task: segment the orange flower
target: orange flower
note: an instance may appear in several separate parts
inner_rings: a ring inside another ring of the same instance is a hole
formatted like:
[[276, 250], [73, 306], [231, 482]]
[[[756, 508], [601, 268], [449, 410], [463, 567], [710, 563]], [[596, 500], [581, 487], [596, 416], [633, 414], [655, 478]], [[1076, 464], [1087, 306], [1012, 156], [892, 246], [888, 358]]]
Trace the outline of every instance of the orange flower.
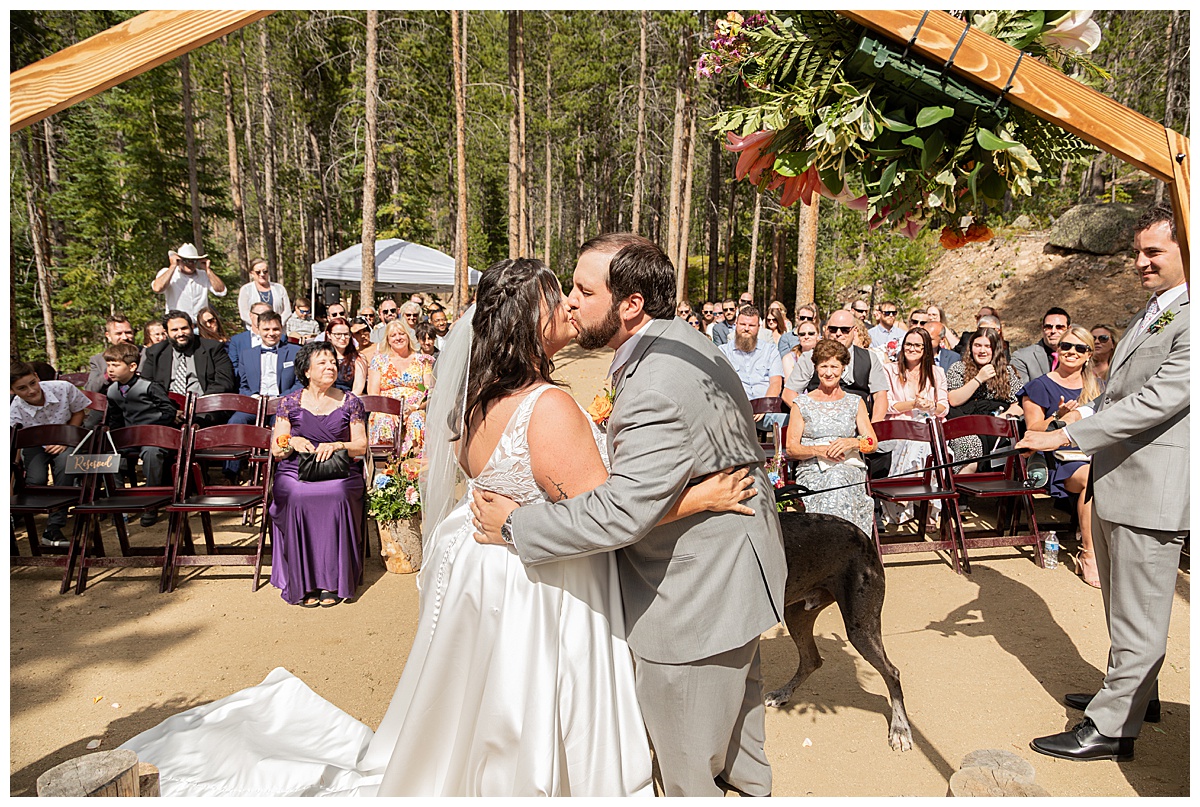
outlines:
[[859, 451], [865, 453], [869, 453], [869, 452], [875, 444], [875, 440], [870, 435], [863, 435], [858, 438], [859, 446]]
[[966, 244], [967, 240], [963, 235], [950, 226], [946, 226], [942, 230], [940, 235], [939, 242], [944, 249], [956, 249]]
[[993, 232], [987, 225], [980, 222], [973, 222], [968, 228], [964, 237], [966, 242], [978, 242], [991, 240], [994, 236]]
[[290, 449], [290, 434], [282, 434], [276, 437], [276, 444], [282, 449]]
[[611, 414], [613, 407], [613, 399], [606, 393], [601, 393], [596, 395], [593, 401], [588, 407], [586, 411], [597, 425], [602, 425], [607, 421]]

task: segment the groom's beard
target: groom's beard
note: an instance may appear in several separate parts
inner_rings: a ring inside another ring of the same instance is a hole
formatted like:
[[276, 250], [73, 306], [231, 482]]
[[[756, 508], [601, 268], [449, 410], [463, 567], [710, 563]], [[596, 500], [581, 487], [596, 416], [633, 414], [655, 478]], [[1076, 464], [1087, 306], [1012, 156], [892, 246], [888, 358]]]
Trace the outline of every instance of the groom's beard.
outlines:
[[580, 347], [589, 350], [593, 350], [606, 346], [620, 329], [619, 303], [614, 303], [604, 320], [595, 326], [587, 327], [577, 322], [578, 332], [576, 340]]

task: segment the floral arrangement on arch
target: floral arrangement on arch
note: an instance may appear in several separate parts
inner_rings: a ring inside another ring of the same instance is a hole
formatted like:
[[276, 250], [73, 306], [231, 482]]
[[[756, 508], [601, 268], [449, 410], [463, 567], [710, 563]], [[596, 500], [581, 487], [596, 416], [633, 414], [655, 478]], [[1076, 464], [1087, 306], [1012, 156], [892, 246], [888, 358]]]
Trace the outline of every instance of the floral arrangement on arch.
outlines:
[[[718, 112], [712, 130], [726, 134], [726, 150], [740, 153], [734, 175], [768, 191], [781, 189], [781, 205], [788, 207], [798, 199], [808, 206], [816, 193], [864, 213], [871, 229], [884, 227], [913, 239], [925, 226], [942, 225], [940, 244], [949, 249], [993, 237], [986, 223], [987, 210], [1001, 204], [1006, 194], [1028, 196], [1039, 183], [1057, 179], [1064, 163], [1089, 161], [1094, 149], [1059, 127], [967, 84], [891, 45], [862, 26], [831, 11], [782, 12], [781, 16], [760, 12], [746, 19], [734, 11], [716, 23], [714, 34], [696, 66], [699, 76], [742, 81], [755, 103]], [[1100, 41], [1100, 29], [1087, 11], [1064, 12], [996, 10], [955, 12], [975, 28], [1065, 72], [1071, 69], [1091, 81], [1108, 75], [1087, 57]]]
[[367, 493], [368, 513], [379, 522], [388, 523], [411, 518], [421, 512], [421, 503], [418, 480], [423, 464], [421, 458], [413, 455], [393, 457], [381, 468], [377, 470], [370, 488]]

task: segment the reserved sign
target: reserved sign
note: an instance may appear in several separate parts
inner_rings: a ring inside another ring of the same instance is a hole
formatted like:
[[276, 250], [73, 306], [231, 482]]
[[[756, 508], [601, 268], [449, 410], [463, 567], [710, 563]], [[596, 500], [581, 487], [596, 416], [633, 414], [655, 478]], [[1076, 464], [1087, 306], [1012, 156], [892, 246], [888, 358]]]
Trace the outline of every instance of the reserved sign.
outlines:
[[72, 454], [68, 458], [66, 474], [89, 474], [116, 473], [119, 469], [121, 459], [119, 454]]

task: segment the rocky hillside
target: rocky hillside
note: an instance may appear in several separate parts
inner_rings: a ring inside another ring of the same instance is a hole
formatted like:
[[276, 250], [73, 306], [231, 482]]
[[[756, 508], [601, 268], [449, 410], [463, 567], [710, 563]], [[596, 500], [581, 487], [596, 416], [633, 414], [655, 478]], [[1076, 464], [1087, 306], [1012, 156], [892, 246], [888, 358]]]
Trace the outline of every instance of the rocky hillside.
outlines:
[[974, 315], [981, 304], [997, 307], [1004, 323], [1005, 335], [1015, 347], [1028, 344], [1041, 336], [1040, 319], [1047, 307], [1060, 306], [1071, 314], [1072, 322], [1088, 326], [1107, 322], [1123, 329], [1134, 313], [1144, 304], [1146, 296], [1135, 273], [1132, 254], [1127, 252], [1110, 256], [1085, 253], [1068, 253], [1046, 244], [1049, 231], [1001, 229], [990, 242], [969, 244], [956, 250], [945, 250], [937, 259], [928, 277], [918, 289], [919, 300], [944, 306], [952, 328], [959, 332], [974, 325]]

